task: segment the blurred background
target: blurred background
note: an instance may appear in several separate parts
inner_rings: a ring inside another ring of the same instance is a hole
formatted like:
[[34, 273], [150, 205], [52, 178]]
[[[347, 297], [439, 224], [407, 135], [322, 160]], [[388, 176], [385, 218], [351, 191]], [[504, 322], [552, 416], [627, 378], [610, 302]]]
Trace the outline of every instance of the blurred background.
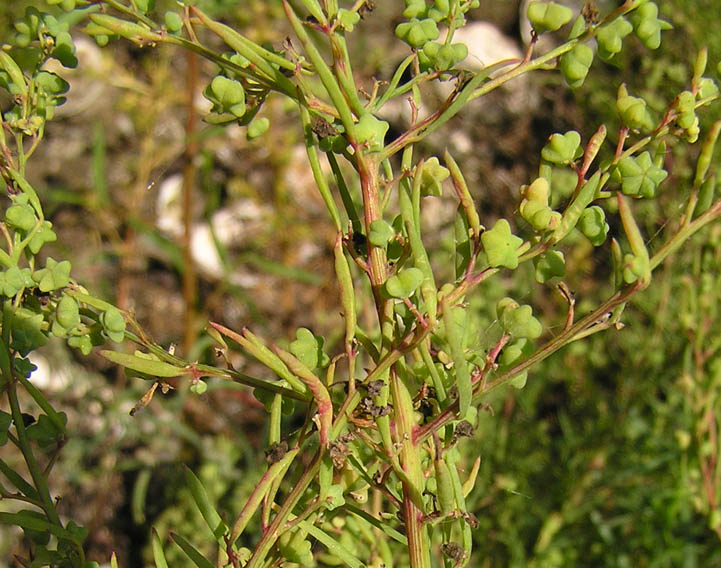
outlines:
[[[140, 49], [122, 41], [101, 48], [78, 32], [78, 69], [61, 71], [72, 88], [30, 164], [30, 176], [60, 237], [47, 254], [72, 260], [74, 277], [94, 293], [133, 313], [152, 337], [189, 359], [212, 360], [213, 354], [202, 330], [210, 319], [237, 330], [244, 326], [281, 344], [302, 325], [327, 338], [327, 352], [337, 351], [343, 330], [332, 266], [333, 229], [308, 167], [295, 108], [279, 97], [270, 97], [261, 112], [272, 124], [264, 136], [248, 141], [241, 126], [215, 127], [201, 122], [210, 107], [201, 94], [215, 67], [171, 48]], [[482, 467], [468, 506], [478, 518], [473, 566], [693, 567], [721, 565], [721, 473], [717, 418], [721, 404], [721, 325], [715, 316], [721, 288], [721, 226], [708, 228], [659, 268], [652, 285], [625, 311], [625, 327], [570, 346], [532, 371], [526, 389], [495, 392], [473, 440], [462, 446], [469, 467], [479, 454]], [[88, 558], [104, 563], [115, 550], [122, 567], [150, 566], [149, 527], [195, 536], [198, 547], [207, 529], [183, 483], [182, 464], [190, 465], [232, 519], [260, 477], [266, 438], [264, 407], [246, 389], [213, 383], [201, 398], [178, 391], [159, 397], [132, 418], [128, 413], [149, 385], [127, 377], [98, 356], [83, 357], [54, 342], [38, 352], [33, 379], [68, 416], [70, 437], [49, 479], [61, 512], [89, 529]], [[558, 72], [539, 72], [471, 104], [467, 110], [426, 142], [421, 152], [428, 157], [448, 148], [462, 167], [486, 224], [517, 209], [520, 186], [536, 178], [540, 151], [550, 133], [576, 129], [586, 141], [603, 122], [614, 131], [616, 89], [622, 83], [659, 113], [689, 82], [697, 48], [708, 46], [710, 67], [721, 59], [721, 37], [710, 24], [721, 22], [721, 4], [712, 0], [680, 0], [661, 3], [661, 16], [673, 24], [659, 50], [650, 53], [630, 35], [621, 56], [612, 65], [596, 60], [584, 87], [572, 93]], [[471, 53], [462, 66], [476, 68], [500, 58], [519, 57], [525, 49], [520, 2], [483, 0], [462, 35]], [[406, 52], [393, 35], [403, 2], [378, 2], [349, 40], [357, 82], [371, 89], [374, 78], [387, 80]], [[518, 279], [492, 282], [473, 297], [479, 328], [487, 332], [494, 324], [493, 305], [506, 294], [535, 305], [550, 335], [563, 327], [565, 301], [550, 286], [533, 285], [532, 267], [521, 267]], [[199, 7], [257, 41], [279, 47], [289, 32], [278, 0], [198, 0]], [[661, 231], [687, 196], [697, 147], [685, 148], [667, 156], [672, 170], [657, 200], [641, 203], [650, 249], [662, 242]], [[576, 293], [580, 313], [611, 291], [607, 247], [597, 252], [580, 236], [568, 263], [567, 285]], [[424, 223], [437, 272], [448, 274], [455, 202], [448, 194], [429, 210]], [[0, 38], [13, 35], [12, 21], [37, 2], [18, 0], [0, 4]], [[18, 532], [0, 530], [0, 567], [23, 544]], [[403, 129], [408, 110], [401, 104], [384, 111], [396, 134]], [[236, 366], [250, 374], [265, 372], [239, 356]], [[443, 98], [443, 87], [423, 93], [428, 105]], [[170, 566], [184, 565], [180, 551], [167, 550]], [[713, 120], [714, 107], [702, 114], [702, 134]], [[174, 8], [172, 1], [156, 0], [158, 12]], [[195, 180], [184, 202], [183, 176]], [[252, 541], [259, 529], [253, 526], [244, 537]]]

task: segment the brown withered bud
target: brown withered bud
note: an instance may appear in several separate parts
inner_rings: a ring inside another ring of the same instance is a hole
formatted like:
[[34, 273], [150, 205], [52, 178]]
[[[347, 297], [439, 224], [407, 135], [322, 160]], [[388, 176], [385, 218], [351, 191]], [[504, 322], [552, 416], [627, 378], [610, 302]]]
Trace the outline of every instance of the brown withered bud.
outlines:
[[390, 404], [385, 406], [376, 406], [372, 409], [371, 414], [374, 418], [382, 417], [391, 414], [392, 410]]
[[361, 19], [362, 19], [376, 8], [376, 4], [374, 0], [366, 0], [363, 5], [359, 8], [358, 13]]
[[371, 414], [375, 406], [372, 397], [364, 397], [360, 402], [358, 407], [360, 411], [364, 413]]
[[593, 0], [587, 0], [584, 4], [581, 12], [584, 19], [587, 24], [594, 25], [598, 23], [599, 19], [599, 13], [597, 8]]
[[380, 394], [382, 388], [385, 384], [383, 380], [375, 380], [368, 383], [367, 388], [369, 396], [376, 396]]
[[339, 470], [343, 468], [345, 464], [347, 457], [350, 453], [350, 451], [346, 445], [338, 441], [330, 443], [329, 455], [333, 464], [334, 468]]

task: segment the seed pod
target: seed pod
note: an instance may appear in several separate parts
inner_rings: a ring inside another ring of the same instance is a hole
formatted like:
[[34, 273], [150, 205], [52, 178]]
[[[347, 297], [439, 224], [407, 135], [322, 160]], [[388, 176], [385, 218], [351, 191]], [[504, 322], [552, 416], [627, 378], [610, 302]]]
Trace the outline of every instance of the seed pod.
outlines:
[[356, 312], [354, 287], [349, 265], [343, 250], [342, 233], [339, 231], [334, 248], [335, 270], [338, 280], [340, 290], [341, 302], [344, 311], [345, 327], [345, 338], [346, 346], [350, 345], [355, 335], [357, 319]]
[[18, 91], [18, 94], [26, 95], [28, 88], [22, 71], [14, 60], [8, 53], [1, 49], [0, 50], [0, 68], [5, 70]]
[[441, 514], [449, 514], [455, 507], [455, 503], [453, 481], [449, 470], [449, 466], [441, 456], [438, 454], [434, 460], [434, 466], [437, 490], [438, 503]]
[[586, 207], [595, 199], [605, 180], [601, 183], [601, 174], [598, 170], [581, 188], [576, 197], [567, 207], [563, 213], [560, 225], [554, 232], [551, 239], [551, 243], [556, 243], [565, 238], [576, 225]]
[[324, 448], [328, 446], [333, 417], [333, 408], [329, 393], [325, 386], [319, 378], [313, 374], [311, 370], [292, 354], [274, 345], [274, 350], [278, 356], [287, 366], [308, 388], [312, 394], [318, 408], [319, 421], [318, 422], [321, 444]]
[[441, 307], [446, 338], [450, 348], [454, 366], [456, 378], [456, 385], [458, 392], [458, 398], [459, 408], [458, 415], [459, 419], [464, 419], [471, 402], [472, 390], [470, 369], [466, 359], [462, 344], [462, 337], [458, 334], [457, 326], [452, 314], [452, 307], [445, 298], [441, 300]]
[[716, 175], [711, 175], [704, 181], [699, 189], [697, 202], [693, 214], [693, 218], [696, 218], [708, 210], [711, 206], [715, 197], [716, 179]]
[[692, 84], [697, 84], [700, 80], [704, 73], [706, 69], [708, 57], [708, 51], [707, 47], [703, 47], [698, 53], [694, 64], [693, 71], [694, 71]]
[[105, 14], [91, 14], [90, 19], [95, 23], [103, 28], [110, 30], [114, 34], [116, 34], [135, 43], [156, 42], [162, 41], [163, 37], [140, 24], [124, 20]]
[[710, 165], [717, 140], [721, 131], [721, 120], [717, 120], [712, 126], [706, 138], [703, 143], [697, 162], [694, 182], [694, 186], [699, 188], [704, 181]]
[[[617, 192], [618, 207], [625, 233], [633, 254], [632, 264], [628, 266], [629, 259], [624, 257], [624, 265], [628, 267], [637, 276], [641, 286], [646, 287], [650, 281], [651, 276], [649, 255], [642, 235], [636, 223], [626, 199], [621, 192]], [[624, 273], [624, 279], [629, 282], [628, 273]]]

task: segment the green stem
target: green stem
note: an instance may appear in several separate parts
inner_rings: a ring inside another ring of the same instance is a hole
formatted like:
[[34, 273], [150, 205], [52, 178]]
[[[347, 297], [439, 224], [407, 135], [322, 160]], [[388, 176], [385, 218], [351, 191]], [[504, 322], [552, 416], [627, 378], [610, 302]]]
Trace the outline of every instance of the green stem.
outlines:
[[6, 386], [6, 390], [17, 437], [17, 445], [22, 453], [40, 499], [42, 508], [48, 520], [62, 528], [63, 526], [57, 512], [45, 478], [42, 470], [36, 460], [25, 426], [17, 394], [17, 383], [12, 369], [11, 356], [9, 348], [9, 341], [12, 315], [10, 303], [6, 302], [3, 307], [2, 330], [2, 343], [0, 347], [2, 354], [0, 358], [0, 371], [2, 375], [2, 381]]
[[[312, 461], [307, 467], [276, 515], [273, 521], [261, 538], [245, 568], [260, 568], [266, 560], [271, 549], [279, 537], [286, 522], [297, 504], [310, 484], [316, 476], [320, 467], [324, 451], [322, 447], [315, 455]], [[331, 438], [335, 438], [346, 424], [349, 416], [360, 401], [360, 394], [356, 392], [347, 398], [339, 410], [331, 432]]]

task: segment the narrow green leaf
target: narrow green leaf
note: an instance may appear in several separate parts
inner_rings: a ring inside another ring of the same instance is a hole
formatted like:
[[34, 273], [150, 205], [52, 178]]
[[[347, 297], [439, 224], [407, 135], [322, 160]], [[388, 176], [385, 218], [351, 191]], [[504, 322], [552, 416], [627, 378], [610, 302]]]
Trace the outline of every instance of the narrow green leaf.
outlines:
[[365, 568], [365, 564], [353, 555], [354, 554], [328, 534], [321, 529], [312, 524], [307, 521], [303, 520], [299, 524], [302, 529], [306, 531], [324, 545], [328, 550], [332, 554], [346, 565], [352, 568]]
[[170, 535], [171, 539], [179, 546], [192, 562], [199, 568], [216, 568], [215, 565], [206, 558], [185, 538], [178, 534], [171, 532]]
[[107, 350], [101, 350], [99, 354], [113, 363], [141, 373], [156, 377], [167, 378], [181, 376], [187, 372], [185, 369], [160, 361], [143, 358], [135, 355]]
[[320, 441], [322, 446], [328, 446], [333, 417], [333, 408], [329, 393], [326, 387], [320, 379], [305, 365], [297, 358], [293, 354], [274, 345], [275, 352], [294, 374], [303, 381], [312, 394], [318, 408]]
[[299, 107], [301, 119], [304, 129], [304, 135], [306, 151], [311, 169], [316, 185], [327, 208], [330, 214], [337, 231], [342, 231], [342, 226], [340, 216], [325, 175], [321, 168], [317, 147], [313, 138], [313, 133], [311, 127], [311, 121], [309, 112], [301, 97], [299, 97]]
[[222, 545], [224, 544], [223, 536], [227, 531], [228, 527], [217, 512], [210, 499], [203, 485], [194, 473], [186, 466], [184, 466], [184, 471], [186, 482], [190, 490], [191, 494], [203, 517], [217, 541]]
[[35, 488], [26, 481], [23, 477], [8, 466], [5, 461], [0, 459], [0, 472], [25, 496], [35, 501], [39, 501], [39, 496]]
[[153, 527], [151, 533], [151, 542], [153, 555], [156, 568], [169, 568], [165, 557], [163, 548], [162, 543], [155, 527]]
[[382, 531], [391, 538], [396, 541], [405, 546], [408, 545], [407, 537], [390, 526], [386, 523], [376, 518], [369, 513], [353, 505], [346, 503], [343, 508], [361, 518]]
[[22, 528], [40, 532], [48, 532], [58, 538], [68, 540], [72, 542], [77, 542], [76, 537], [69, 531], [62, 527], [43, 519], [37, 517], [26, 512], [10, 513], [4, 512], [0, 512], [0, 524], [4, 524], [14, 526], [18, 526]]
[[44, 396], [31, 381], [28, 380], [24, 377], [20, 376], [19, 379], [22, 385], [48, 417], [59, 432], [65, 432], [67, 417], [64, 417], [54, 409]]
[[229, 541], [232, 545], [241, 535], [276, 478], [281, 479], [298, 453], [298, 449], [291, 449], [280, 460], [272, 464], [265, 473], [247, 500], [243, 509], [234, 523]]

